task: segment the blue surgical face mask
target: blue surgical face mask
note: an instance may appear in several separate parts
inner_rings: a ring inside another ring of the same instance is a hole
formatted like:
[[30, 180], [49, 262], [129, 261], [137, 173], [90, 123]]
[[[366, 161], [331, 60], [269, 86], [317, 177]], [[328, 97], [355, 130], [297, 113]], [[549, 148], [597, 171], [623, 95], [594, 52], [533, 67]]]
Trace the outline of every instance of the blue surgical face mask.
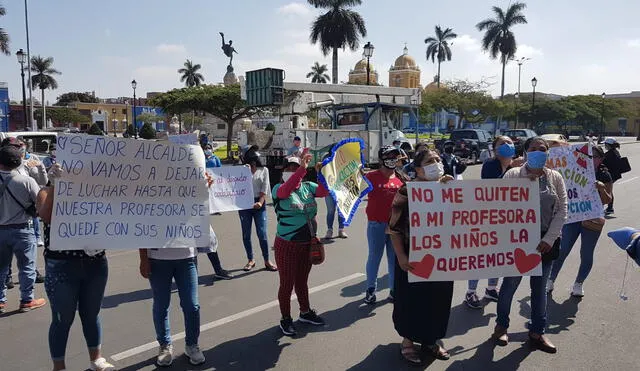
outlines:
[[206, 150], [204, 153], [206, 157], [211, 157], [213, 154], [214, 153], [210, 150]]
[[501, 144], [503, 145], [498, 146], [497, 151], [498, 156], [502, 157], [503, 158], [512, 158], [515, 154], [515, 147], [513, 144], [505, 143]]
[[548, 155], [547, 152], [539, 151], [535, 151], [531, 152], [527, 152], [526, 159], [527, 166], [532, 169], [541, 169], [546, 165]]

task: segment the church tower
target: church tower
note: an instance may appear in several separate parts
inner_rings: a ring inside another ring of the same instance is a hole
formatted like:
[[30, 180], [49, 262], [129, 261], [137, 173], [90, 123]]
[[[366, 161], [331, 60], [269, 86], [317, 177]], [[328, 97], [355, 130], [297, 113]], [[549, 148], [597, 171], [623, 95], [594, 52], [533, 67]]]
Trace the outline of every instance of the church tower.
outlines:
[[393, 87], [416, 88], [420, 88], [420, 81], [421, 73], [420, 69], [417, 65], [414, 58], [408, 55], [408, 49], [405, 44], [402, 55], [397, 58], [394, 64], [389, 71], [389, 86]]

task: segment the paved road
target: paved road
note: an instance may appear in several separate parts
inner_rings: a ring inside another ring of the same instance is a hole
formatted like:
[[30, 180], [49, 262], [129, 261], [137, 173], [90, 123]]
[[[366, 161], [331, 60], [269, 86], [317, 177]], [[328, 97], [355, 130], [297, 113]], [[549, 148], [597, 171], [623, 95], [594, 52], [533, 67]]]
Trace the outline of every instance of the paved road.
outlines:
[[[238, 270], [245, 263], [237, 214], [232, 213], [212, 217], [212, 222], [222, 243], [220, 251], [224, 265], [237, 275], [232, 281], [213, 281], [211, 266], [204, 256], [200, 258], [200, 296], [203, 331], [199, 340], [208, 361], [203, 367], [190, 367], [183, 356], [177, 359], [171, 370], [395, 370], [408, 368], [399, 356], [399, 340], [391, 320], [392, 305], [384, 300], [374, 307], [362, 305], [364, 263], [366, 258], [365, 215], [361, 209], [348, 231], [351, 238], [327, 245], [327, 261], [312, 271], [310, 281], [312, 304], [328, 322], [324, 329], [299, 326], [300, 334], [294, 339], [282, 337], [277, 328], [279, 313], [276, 302], [277, 274], [260, 270], [246, 274]], [[640, 324], [640, 269], [631, 265], [627, 279], [627, 302], [618, 299], [626, 258], [607, 238], [602, 238], [596, 252], [595, 266], [585, 286], [586, 296], [583, 300], [570, 299], [568, 291], [577, 270], [578, 255], [575, 251], [569, 258], [556, 283], [556, 290], [549, 304], [549, 337], [560, 349], [556, 356], [532, 351], [522, 342], [526, 339], [525, 323], [529, 307], [526, 279], [516, 295], [512, 310], [512, 343], [505, 348], [496, 347], [488, 340], [495, 322], [495, 304], [491, 303], [481, 310], [468, 309], [462, 302], [467, 282], [456, 282], [448, 335], [444, 342], [454, 355], [449, 362], [437, 361], [428, 367], [435, 370], [531, 370], [554, 369], [577, 370], [637, 370], [637, 352]], [[120, 251], [109, 254], [110, 277], [103, 308], [104, 341], [103, 350], [123, 370], [153, 370], [156, 351], [151, 314], [151, 294], [148, 283], [137, 274], [137, 252]], [[0, 317], [0, 370], [50, 370], [47, 337], [50, 314], [48, 307], [27, 314], [7, 313]], [[616, 185], [616, 215], [607, 222], [606, 230], [627, 225], [640, 225], [634, 204], [640, 197], [640, 144], [622, 146], [622, 153], [630, 158], [636, 169]], [[68, 370], [84, 370], [88, 364], [80, 324], [77, 320], [72, 330], [67, 352]], [[179, 334], [183, 329], [177, 295], [174, 291], [172, 306], [172, 333]], [[472, 166], [465, 175], [466, 179], [478, 178], [480, 167]], [[10, 305], [17, 305], [17, 289], [9, 290]], [[269, 223], [270, 236], [275, 232], [275, 217], [271, 212]], [[382, 287], [387, 287], [384, 263], [380, 273]], [[182, 353], [184, 342], [182, 338], [175, 342], [177, 352]], [[37, 294], [44, 295], [43, 285], [38, 285]], [[384, 289], [378, 298], [384, 299], [388, 291]], [[481, 290], [487, 282], [480, 282]]]

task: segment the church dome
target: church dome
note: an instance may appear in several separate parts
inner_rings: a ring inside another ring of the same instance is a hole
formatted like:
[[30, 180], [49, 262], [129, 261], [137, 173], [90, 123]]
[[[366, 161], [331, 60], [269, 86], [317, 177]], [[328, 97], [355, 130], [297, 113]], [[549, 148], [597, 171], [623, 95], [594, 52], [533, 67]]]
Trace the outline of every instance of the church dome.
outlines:
[[403, 50], [403, 54], [396, 59], [394, 64], [394, 68], [399, 69], [414, 69], [418, 67], [414, 58], [408, 55], [408, 48], [405, 46]]
[[[353, 70], [355, 72], [362, 72], [360, 71], [366, 72], [367, 68], [367, 60], [368, 59], [364, 58], [363, 59], [357, 62]], [[371, 72], [374, 71], [374, 68], [372, 63], [370, 61], [369, 65], [369, 69]]]

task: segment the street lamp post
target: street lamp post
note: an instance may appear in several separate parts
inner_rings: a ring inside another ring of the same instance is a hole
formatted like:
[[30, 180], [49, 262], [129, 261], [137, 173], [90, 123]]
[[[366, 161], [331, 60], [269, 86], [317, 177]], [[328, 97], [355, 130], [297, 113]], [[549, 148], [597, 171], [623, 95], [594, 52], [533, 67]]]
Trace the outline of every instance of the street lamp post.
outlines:
[[370, 59], [373, 55], [374, 47], [370, 42], [366, 42], [368, 43], [364, 46], [364, 55], [367, 59], [367, 85], [370, 85]]
[[131, 81], [131, 85], [133, 89], [133, 105], [132, 118], [134, 130], [134, 136], [136, 140], [138, 137], [138, 130], [136, 120], [136, 93], [137, 83], [135, 79]]
[[27, 57], [23, 50], [24, 49], [19, 49], [16, 54], [18, 61], [20, 65], [21, 72], [22, 86], [22, 100], [23, 112], [24, 126], [25, 126], [24, 130], [28, 132], [27, 125], [28, 121], [27, 108], [26, 96], [24, 64], [26, 63], [26, 59]]
[[518, 65], [518, 91], [517, 89], [518, 94], [520, 93], [520, 89], [521, 73], [521, 69], [524, 62], [531, 59], [532, 58], [527, 58], [523, 57], [516, 60], [516, 61]]
[[[117, 122], [116, 117], [117, 110], [114, 108], [112, 108], [112, 115], [113, 133], [115, 138], [116, 136], [116, 126]], [[107, 129], [107, 133], [108, 135], [108, 131]]]
[[534, 123], [535, 125], [535, 98], [537, 82], [537, 79], [534, 77], [531, 81], [533, 89], [532, 100], [532, 110], [531, 114], [532, 120], [532, 128]]
[[515, 128], [517, 129], [519, 125], [519, 116], [518, 107], [519, 97], [519, 93], [517, 93], [514, 95], [515, 103], [515, 111], [516, 119]]
[[601, 108], [601, 138], [604, 138], [605, 127], [604, 124], [604, 113], [606, 93], [604, 91], [601, 96], [602, 97]]

